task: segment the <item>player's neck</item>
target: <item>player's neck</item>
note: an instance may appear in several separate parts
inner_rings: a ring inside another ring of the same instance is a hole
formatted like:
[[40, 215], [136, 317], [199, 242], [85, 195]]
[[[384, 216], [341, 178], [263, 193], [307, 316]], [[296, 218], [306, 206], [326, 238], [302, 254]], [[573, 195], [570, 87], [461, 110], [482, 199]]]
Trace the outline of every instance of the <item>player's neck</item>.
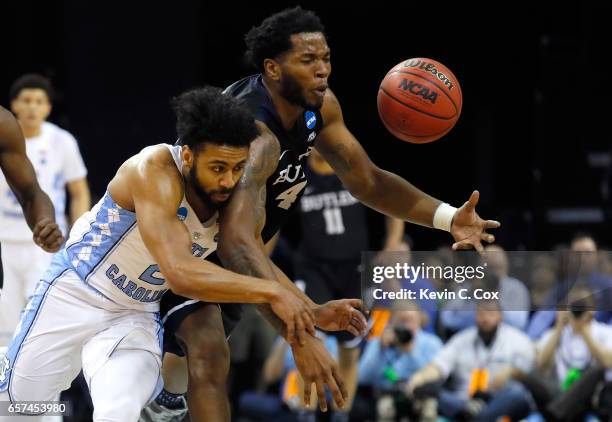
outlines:
[[280, 118], [285, 130], [289, 130], [293, 128], [299, 116], [303, 114], [304, 110], [303, 108], [292, 103], [285, 99], [279, 92], [277, 88], [277, 84], [268, 82], [264, 77], [263, 82], [264, 86], [268, 92], [278, 115]]
[[185, 197], [187, 201], [196, 214], [200, 222], [204, 222], [210, 219], [214, 214], [216, 210], [211, 208], [206, 202], [202, 200], [193, 188], [185, 181]]
[[42, 125], [34, 126], [27, 125], [21, 124], [21, 127], [25, 138], [27, 139], [36, 137], [40, 136], [41, 132], [41, 129]]

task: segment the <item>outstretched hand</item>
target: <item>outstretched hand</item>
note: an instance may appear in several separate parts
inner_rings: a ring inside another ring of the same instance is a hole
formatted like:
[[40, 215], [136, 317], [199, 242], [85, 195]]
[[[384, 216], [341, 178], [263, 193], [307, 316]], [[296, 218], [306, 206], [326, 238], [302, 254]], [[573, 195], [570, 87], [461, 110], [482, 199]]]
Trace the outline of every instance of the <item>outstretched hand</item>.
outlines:
[[489, 229], [499, 228], [501, 225], [498, 221], [492, 220], [484, 220], [477, 214], [475, 209], [479, 199], [479, 191], [474, 191], [471, 195], [468, 201], [464, 203], [462, 207], [457, 210], [454, 216], [450, 232], [456, 241], [452, 246], [453, 250], [475, 249], [480, 253], [484, 252], [482, 241], [489, 243], [494, 242], [495, 237], [485, 231]]

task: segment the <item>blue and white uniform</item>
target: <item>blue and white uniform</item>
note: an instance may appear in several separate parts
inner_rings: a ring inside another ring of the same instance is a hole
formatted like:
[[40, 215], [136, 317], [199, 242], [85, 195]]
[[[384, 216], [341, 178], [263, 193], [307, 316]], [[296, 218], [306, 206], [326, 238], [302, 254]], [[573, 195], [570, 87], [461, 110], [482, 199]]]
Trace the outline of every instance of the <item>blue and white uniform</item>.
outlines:
[[[117, 400], [124, 396], [128, 402], [117, 420], [136, 420], [141, 408], [161, 390], [161, 350], [162, 328], [159, 313], [159, 301], [168, 288], [159, 268], [142, 241], [135, 213], [120, 207], [107, 192], [93, 209], [81, 217], [74, 226], [65, 248], [54, 256], [51, 266], [37, 286], [35, 293], [26, 308], [4, 359], [0, 364], [0, 400], [23, 401], [51, 400], [61, 391], [67, 388], [82, 368], [89, 386], [95, 409], [94, 419], [115, 420], [114, 416], [105, 413], [117, 408]], [[176, 215], [187, 226], [192, 238], [192, 254], [202, 260], [216, 249], [217, 215], [202, 224], [184, 197]], [[182, 165], [179, 146], [166, 145], [180, 171]]]

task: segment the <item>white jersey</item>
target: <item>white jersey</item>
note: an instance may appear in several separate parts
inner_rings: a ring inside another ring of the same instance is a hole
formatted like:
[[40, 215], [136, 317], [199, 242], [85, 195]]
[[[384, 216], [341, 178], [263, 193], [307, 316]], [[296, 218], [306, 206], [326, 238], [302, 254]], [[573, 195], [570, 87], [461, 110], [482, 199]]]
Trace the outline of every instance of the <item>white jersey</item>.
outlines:
[[[97, 204], [75, 222], [64, 250], [55, 255], [53, 264], [44, 279], [59, 273], [57, 265], [74, 270], [83, 282], [123, 308], [154, 312], [159, 311], [159, 301], [168, 288], [157, 264], [144, 244], [137, 226], [136, 213], [120, 208], [107, 191]], [[204, 258], [216, 250], [216, 236], [218, 232], [217, 214], [202, 224], [184, 196], [176, 215], [187, 227], [192, 239], [192, 253], [195, 257]], [[172, 154], [179, 171], [182, 166], [181, 147], [164, 144]]]
[[[43, 122], [40, 135], [26, 140], [26, 152], [35, 170], [40, 187], [50, 198], [55, 208], [57, 222], [63, 233], [67, 233], [67, 223], [65, 213], [66, 198], [65, 191], [67, 183], [86, 177], [87, 172], [75, 138], [68, 132], [49, 122]], [[0, 241], [31, 241], [32, 235], [16, 197], [9, 187], [4, 176], [0, 172]]]

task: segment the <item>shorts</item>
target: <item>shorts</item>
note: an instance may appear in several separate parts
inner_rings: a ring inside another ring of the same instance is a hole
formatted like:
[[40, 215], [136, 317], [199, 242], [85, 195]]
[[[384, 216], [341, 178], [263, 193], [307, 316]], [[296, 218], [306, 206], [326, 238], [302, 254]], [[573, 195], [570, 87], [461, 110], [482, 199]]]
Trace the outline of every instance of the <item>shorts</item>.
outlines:
[[[163, 342], [164, 352], [168, 352], [180, 356], [186, 356], [176, 337], [175, 334], [183, 320], [189, 315], [204, 306], [212, 304], [209, 302], [204, 302], [188, 298], [175, 294], [171, 291], [167, 291], [161, 299], [160, 313], [164, 329], [164, 337]], [[229, 338], [233, 330], [241, 319], [242, 311], [242, 304], [226, 303], [221, 304], [216, 304], [220, 309], [226, 338]]]
[[[23, 314], [0, 368], [0, 392], [7, 392], [12, 401], [33, 400], [52, 400], [63, 390], [68, 388], [82, 368], [88, 383], [117, 350], [129, 353], [145, 351], [152, 355], [157, 365], [151, 368], [148, 379], [157, 380], [157, 385], [148, 385], [152, 398], [156, 397], [163, 385], [161, 377], [161, 356], [162, 328], [159, 313], [122, 308], [85, 284], [73, 270], [54, 265], [39, 283]], [[125, 386], [138, 385], [139, 379], [123, 380]]]
[[[360, 258], [355, 259], [332, 261], [310, 257], [298, 253], [295, 258], [295, 282], [315, 303], [320, 304], [333, 300], [352, 298], [361, 298]], [[346, 348], [357, 347], [363, 338], [354, 336], [346, 331], [326, 332], [337, 339]]]

